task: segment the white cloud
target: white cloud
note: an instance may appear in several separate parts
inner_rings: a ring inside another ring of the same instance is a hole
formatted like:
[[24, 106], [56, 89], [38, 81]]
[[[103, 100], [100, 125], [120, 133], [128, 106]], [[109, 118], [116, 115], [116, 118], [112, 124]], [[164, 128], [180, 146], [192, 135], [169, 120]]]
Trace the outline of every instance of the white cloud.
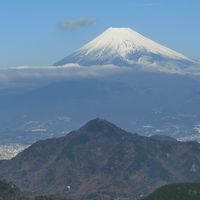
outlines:
[[135, 70], [139, 69], [140, 70], [152, 72], [159, 72], [177, 74], [184, 75], [188, 74], [193, 75], [200, 75], [200, 65], [190, 67], [185, 69], [180, 69], [173, 66], [159, 66], [155, 65], [147, 66], [139, 66], [137, 69], [137, 66], [133, 67], [126, 67], [110, 65], [98, 66], [80, 66], [77, 64], [68, 64], [64, 66], [36, 66], [34, 67], [30, 66], [26, 66], [12, 67], [5, 69], [0, 69], [0, 88], [4, 88], [20, 86], [27, 85], [42, 84], [51, 82], [59, 80], [63, 80], [75, 78], [103, 78], [118, 74], [127, 73], [127, 74], [134, 73]]

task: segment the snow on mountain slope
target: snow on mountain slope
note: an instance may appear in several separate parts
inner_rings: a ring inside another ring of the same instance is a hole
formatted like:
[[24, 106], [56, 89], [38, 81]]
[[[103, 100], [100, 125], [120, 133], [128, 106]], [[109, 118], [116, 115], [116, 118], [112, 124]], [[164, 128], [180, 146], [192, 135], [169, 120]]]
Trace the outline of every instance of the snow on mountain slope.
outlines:
[[137, 51], [143, 52], [146, 51], [150, 53], [160, 54], [167, 57], [175, 58], [180, 59], [184, 59], [188, 60], [188, 58], [176, 52], [156, 43], [129, 28], [109, 28], [109, 29], [95, 39], [84, 46], [81, 50], [86, 50], [88, 54], [93, 51], [104, 50], [105, 48], [109, 48], [111, 50], [110, 54], [115, 54], [115, 53], [123, 57], [125, 59], [127, 55], [131, 53], [135, 53]]
[[173, 70], [178, 70], [181, 68], [183, 69], [197, 64], [196, 62], [189, 58], [177, 52], [172, 50], [149, 39], [129, 28], [109, 28], [104, 32], [96, 38], [79, 49], [73, 53], [55, 64], [56, 65], [65, 65], [71, 63], [76, 63], [80, 65], [86, 66], [97, 65], [103, 65], [112, 64], [120, 66], [147, 66], [152, 68], [159, 68], [162, 72], [162, 67]]

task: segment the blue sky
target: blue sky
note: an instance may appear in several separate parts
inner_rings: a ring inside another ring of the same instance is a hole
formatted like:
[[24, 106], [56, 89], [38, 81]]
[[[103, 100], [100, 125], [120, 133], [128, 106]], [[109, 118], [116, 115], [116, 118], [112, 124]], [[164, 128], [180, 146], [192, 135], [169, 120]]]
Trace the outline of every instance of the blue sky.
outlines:
[[50, 65], [73, 51], [95, 37], [109, 27], [130, 27], [148, 37], [156, 41], [182, 53], [190, 57], [200, 60], [200, 1], [198, 0], [105, 0], [21, 0], [0, 0], [0, 67], [6, 67], [26, 65]]

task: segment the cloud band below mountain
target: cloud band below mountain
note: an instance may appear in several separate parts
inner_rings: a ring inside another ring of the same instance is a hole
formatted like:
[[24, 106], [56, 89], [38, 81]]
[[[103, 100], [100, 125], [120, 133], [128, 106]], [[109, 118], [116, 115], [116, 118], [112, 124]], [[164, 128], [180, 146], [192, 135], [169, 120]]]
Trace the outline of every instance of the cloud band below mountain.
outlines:
[[110, 76], [128, 72], [132, 69], [125, 67], [119, 67], [111, 65], [104, 66], [82, 67], [78, 65], [74, 64], [75, 65], [71, 64], [70, 65], [62, 66], [50, 66], [30, 67], [28, 66], [16, 67], [5, 69], [0, 69], [0, 89], [4, 88], [21, 87], [27, 86], [27, 84], [31, 84], [35, 85], [39, 84], [44, 84], [47, 82], [53, 82], [58, 80], [62, 80], [77, 78], [105, 78], [106, 76]]

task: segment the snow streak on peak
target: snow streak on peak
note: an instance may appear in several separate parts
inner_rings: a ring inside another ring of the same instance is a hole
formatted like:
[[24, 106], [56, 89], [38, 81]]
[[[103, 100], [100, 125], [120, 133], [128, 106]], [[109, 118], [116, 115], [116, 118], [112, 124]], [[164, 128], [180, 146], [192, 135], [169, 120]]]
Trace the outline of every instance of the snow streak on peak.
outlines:
[[176, 59], [180, 59], [191, 60], [185, 56], [155, 42], [147, 38], [135, 31], [129, 28], [114, 28], [110, 27], [104, 32], [96, 38], [87, 44], [82, 48], [79, 50], [87, 50], [87, 54], [88, 53], [102, 49], [108, 48], [112, 50], [113, 52], [111, 53], [117, 53], [123, 57], [126, 57], [127, 54], [132, 53], [138, 51], [144, 51], [157, 54]]

